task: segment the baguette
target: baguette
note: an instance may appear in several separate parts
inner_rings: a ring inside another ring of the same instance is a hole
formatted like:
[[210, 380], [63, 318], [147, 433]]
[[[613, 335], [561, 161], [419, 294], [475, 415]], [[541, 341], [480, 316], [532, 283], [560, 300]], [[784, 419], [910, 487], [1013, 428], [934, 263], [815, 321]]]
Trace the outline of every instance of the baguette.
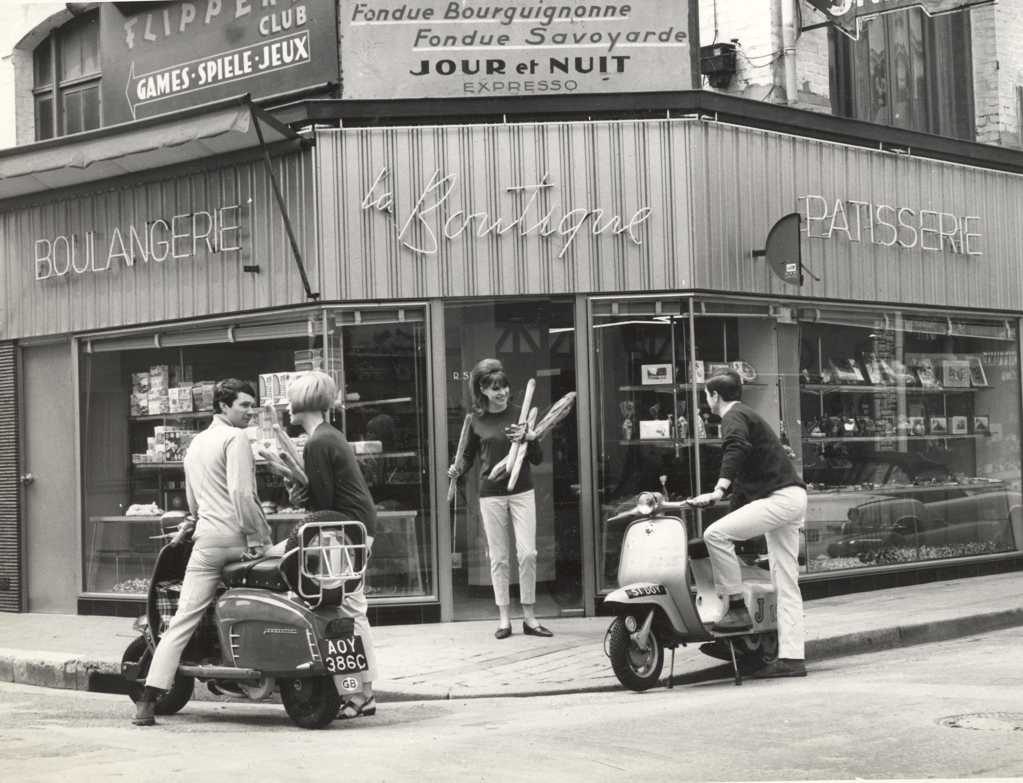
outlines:
[[[510, 475], [507, 488], [510, 493], [513, 490], [520, 474], [522, 464], [528, 450], [528, 442], [524, 439], [516, 453], [515, 461], [511, 464]], [[526, 430], [527, 434], [531, 430], [536, 419], [537, 409], [534, 407], [529, 410], [526, 422]]]
[[[465, 449], [467, 448], [467, 443], [472, 421], [472, 414], [467, 414], [464, 420], [459, 439], [455, 457], [454, 464], [461, 474], [462, 469], [461, 464], [464, 458]], [[447, 503], [453, 502], [457, 483], [457, 476], [449, 478], [449, 484], [447, 494]]]
[[[531, 378], [526, 385], [519, 417], [517, 424], [522, 425], [526, 423], [529, 413], [536, 385], [535, 380]], [[524, 443], [519, 443], [513, 442], [510, 447], [507, 459], [507, 469], [509, 472], [514, 465], [520, 448], [525, 448]], [[496, 465], [491, 475], [493, 477], [497, 467]]]

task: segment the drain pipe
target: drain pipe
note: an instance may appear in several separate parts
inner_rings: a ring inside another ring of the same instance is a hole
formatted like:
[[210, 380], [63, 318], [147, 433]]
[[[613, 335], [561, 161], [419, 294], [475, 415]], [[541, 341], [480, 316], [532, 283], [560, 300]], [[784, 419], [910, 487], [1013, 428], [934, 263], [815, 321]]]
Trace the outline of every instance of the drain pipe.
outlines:
[[787, 104], [791, 106], [798, 102], [797, 74], [796, 70], [797, 10], [795, 4], [800, 0], [781, 0], [782, 38], [782, 44], [786, 97]]

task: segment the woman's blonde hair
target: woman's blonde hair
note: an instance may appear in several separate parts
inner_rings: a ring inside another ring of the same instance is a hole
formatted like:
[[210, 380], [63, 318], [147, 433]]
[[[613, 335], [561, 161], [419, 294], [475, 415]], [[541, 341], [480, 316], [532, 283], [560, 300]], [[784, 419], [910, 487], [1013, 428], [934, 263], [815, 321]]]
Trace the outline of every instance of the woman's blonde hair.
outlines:
[[334, 405], [337, 394], [337, 387], [333, 379], [327, 374], [321, 371], [311, 371], [306, 374], [292, 381], [288, 387], [288, 397], [293, 413], [316, 412], [329, 411]]

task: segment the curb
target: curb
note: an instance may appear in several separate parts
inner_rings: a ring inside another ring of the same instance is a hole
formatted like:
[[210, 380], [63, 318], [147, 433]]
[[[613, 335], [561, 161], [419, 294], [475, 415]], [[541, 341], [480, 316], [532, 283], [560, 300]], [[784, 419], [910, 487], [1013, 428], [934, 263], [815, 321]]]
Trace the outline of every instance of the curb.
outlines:
[[[1008, 610], [917, 624], [909, 624], [807, 641], [806, 650], [808, 659], [817, 660], [863, 654], [945, 640], [1023, 625], [1023, 608]], [[47, 653], [0, 649], [0, 681], [42, 687], [108, 693], [124, 693], [119, 662], [83, 660], [66, 653]], [[497, 698], [519, 698], [621, 690], [621, 685], [612, 681], [570, 687], [540, 688], [524, 688], [511, 691], [470, 691], [464, 688], [422, 689], [377, 689], [378, 699], [389, 702]], [[685, 684], [701, 677], [700, 673], [689, 672], [676, 675], [671, 679], [672, 685]], [[205, 689], [197, 688], [195, 698], [199, 700], [224, 701], [225, 697], [207, 694]]]

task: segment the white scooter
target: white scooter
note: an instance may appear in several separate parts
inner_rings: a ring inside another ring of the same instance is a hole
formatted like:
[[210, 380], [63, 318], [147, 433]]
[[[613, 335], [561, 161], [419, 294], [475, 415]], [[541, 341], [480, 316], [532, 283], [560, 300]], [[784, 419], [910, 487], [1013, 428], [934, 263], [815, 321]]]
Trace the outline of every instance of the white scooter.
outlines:
[[634, 508], [609, 518], [608, 523], [629, 522], [622, 543], [618, 573], [619, 588], [605, 597], [603, 605], [616, 615], [605, 636], [605, 651], [621, 684], [630, 689], [643, 692], [657, 684], [664, 662], [664, 649], [672, 650], [668, 688], [672, 687], [675, 648], [703, 642], [702, 652], [732, 662], [736, 685], [741, 685], [743, 671], [750, 672], [776, 659], [778, 652], [776, 595], [767, 569], [766, 548], [762, 538], [736, 544], [741, 561], [744, 599], [754, 623], [751, 630], [730, 634], [713, 633], [709, 627], [725, 613], [728, 603], [716, 593], [709, 556], [703, 539], [688, 539], [684, 512], [692, 508], [687, 501], [670, 502], [659, 492], [640, 493]]

